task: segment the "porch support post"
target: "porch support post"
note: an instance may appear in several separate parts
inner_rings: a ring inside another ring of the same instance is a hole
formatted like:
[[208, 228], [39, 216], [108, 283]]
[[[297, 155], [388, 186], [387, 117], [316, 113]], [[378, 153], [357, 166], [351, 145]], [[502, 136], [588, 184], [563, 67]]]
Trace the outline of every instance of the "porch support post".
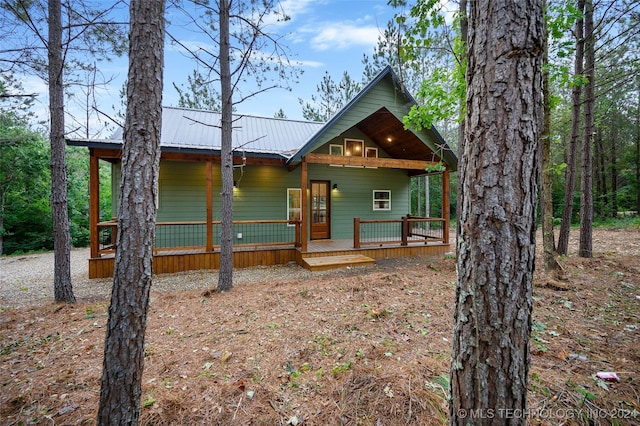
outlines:
[[89, 173], [89, 218], [90, 240], [90, 258], [97, 258], [99, 255], [99, 246], [98, 223], [100, 215], [100, 207], [99, 202], [100, 198], [99, 189], [99, 159], [94, 153], [93, 149], [90, 149], [90, 160], [89, 164], [90, 168]]
[[402, 219], [401, 228], [401, 245], [403, 246], [407, 246], [408, 244], [409, 224], [408, 217], [403, 215]]
[[213, 180], [213, 164], [211, 160], [206, 161], [206, 251], [209, 252], [213, 251]]
[[308, 174], [306, 157], [303, 157], [301, 165], [301, 207], [302, 213], [301, 236], [301, 251], [306, 252], [308, 248], [308, 234], [309, 212], [307, 206], [308, 204], [307, 187]]
[[444, 220], [445, 218], [443, 233], [443, 239], [445, 244], [449, 243], [450, 216], [450, 178], [449, 171], [447, 168], [442, 175], [442, 213]]

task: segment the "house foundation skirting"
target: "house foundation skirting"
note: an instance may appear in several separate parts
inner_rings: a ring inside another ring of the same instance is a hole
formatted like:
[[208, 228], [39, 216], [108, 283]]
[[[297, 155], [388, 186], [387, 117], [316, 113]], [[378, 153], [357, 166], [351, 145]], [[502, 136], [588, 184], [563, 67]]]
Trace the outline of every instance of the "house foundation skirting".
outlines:
[[[340, 256], [357, 254], [375, 259], [418, 256], [428, 256], [443, 255], [451, 250], [451, 244], [430, 244], [426, 245], [413, 245], [397, 247], [377, 247], [316, 252], [303, 252], [295, 248], [265, 249], [260, 249], [237, 251], [233, 253], [234, 268], [241, 268], [257, 266], [283, 265], [293, 261], [303, 266], [303, 259], [313, 257]], [[220, 261], [220, 252], [206, 252], [194, 250], [190, 251], [159, 252], [154, 255], [153, 266], [153, 274], [173, 273], [194, 270], [206, 270], [219, 269]], [[89, 278], [105, 278], [113, 276], [114, 256], [89, 258]]]

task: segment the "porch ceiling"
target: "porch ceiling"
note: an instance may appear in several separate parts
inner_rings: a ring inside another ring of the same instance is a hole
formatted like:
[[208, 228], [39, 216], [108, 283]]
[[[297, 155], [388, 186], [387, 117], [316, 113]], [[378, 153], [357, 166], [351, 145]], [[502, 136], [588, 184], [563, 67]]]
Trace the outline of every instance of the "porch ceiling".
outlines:
[[404, 159], [434, 161], [441, 159], [412, 132], [404, 129], [403, 123], [394, 116], [390, 111], [383, 107], [360, 122], [355, 126], [377, 144], [393, 158]]

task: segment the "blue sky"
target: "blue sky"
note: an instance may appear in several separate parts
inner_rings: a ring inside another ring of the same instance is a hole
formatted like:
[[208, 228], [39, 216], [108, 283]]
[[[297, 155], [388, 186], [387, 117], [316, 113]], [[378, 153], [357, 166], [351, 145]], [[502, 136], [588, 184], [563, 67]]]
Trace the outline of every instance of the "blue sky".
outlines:
[[[310, 100], [326, 71], [338, 82], [346, 69], [356, 81], [361, 81], [363, 69], [361, 61], [364, 54], [371, 55], [381, 33], [386, 27], [394, 12], [393, 8], [387, 5], [387, 0], [285, 0], [280, 3], [291, 19], [287, 22], [270, 24], [270, 31], [284, 36], [281, 43], [289, 48], [291, 62], [297, 62], [303, 72], [298, 83], [291, 86], [292, 91], [276, 88], [235, 106], [238, 113], [272, 117], [281, 107], [289, 119], [303, 119], [299, 98]], [[196, 65], [177, 47], [167, 41], [165, 45], [165, 66], [163, 104], [167, 106], [177, 106], [178, 94], [172, 83], [185, 84]], [[109, 88], [98, 93], [97, 104], [102, 111], [113, 112], [112, 106], [120, 107], [119, 91], [127, 75], [127, 57], [122, 57], [101, 65], [101, 71], [106, 76], [115, 77]], [[206, 43], [206, 39], [201, 39], [195, 31], [180, 30], [174, 26], [167, 29], [187, 45]], [[40, 84], [44, 104], [46, 97], [46, 85]], [[68, 104], [67, 108], [73, 115], [72, 105]]]
[[[250, 102], [237, 105], [238, 112], [258, 115], [273, 116], [281, 107], [289, 119], [302, 119], [302, 109], [297, 98], [310, 99], [326, 70], [338, 81], [346, 69], [355, 80], [360, 80], [363, 68], [361, 60], [364, 53], [371, 54], [380, 34], [393, 14], [393, 9], [386, 4], [388, 0], [286, 0], [281, 2], [281, 6], [291, 19], [284, 23], [270, 23], [268, 29], [283, 36], [282, 44], [288, 47], [291, 53], [291, 60], [300, 63], [303, 71], [298, 84], [293, 85], [291, 92], [280, 89], [276, 89], [258, 96]], [[171, 82], [186, 83], [187, 76], [195, 66], [181, 52], [168, 45], [166, 54], [164, 105], [176, 105], [178, 96]], [[183, 40], [192, 44], [198, 43], [197, 34], [185, 31]]]
[[[357, 81], [361, 81], [363, 69], [362, 60], [363, 54], [371, 55], [380, 35], [395, 12], [393, 8], [387, 5], [387, 0], [281, 0], [280, 5], [291, 19], [285, 22], [271, 22], [269, 29], [283, 37], [281, 43], [288, 48], [291, 60], [298, 63], [303, 72], [298, 83], [291, 86], [292, 90], [275, 89], [257, 96], [250, 101], [236, 105], [238, 113], [272, 117], [281, 107], [289, 119], [302, 119], [302, 108], [298, 99], [310, 100], [326, 71], [338, 82], [345, 70]], [[172, 83], [185, 85], [196, 64], [168, 40], [165, 44], [165, 66], [163, 104], [177, 106], [178, 95]], [[99, 65], [101, 73], [112, 81], [108, 87], [96, 91], [96, 100], [99, 110], [114, 114], [113, 106], [120, 108], [119, 94], [127, 75], [128, 59], [115, 57], [109, 62], [104, 62]], [[24, 76], [23, 83], [27, 92], [40, 94], [35, 109], [37, 116], [46, 120], [48, 96], [46, 83], [33, 76]], [[167, 29], [186, 44], [206, 43], [195, 31], [179, 30], [174, 26]], [[75, 117], [84, 117], [84, 109], [72, 101], [66, 104], [67, 111]], [[68, 129], [79, 128], [82, 118], [75, 122], [69, 115], [66, 120]], [[101, 133], [99, 137], [107, 136], [113, 128]], [[83, 94], [77, 92], [76, 98], [81, 99]], [[122, 13], [128, 12], [125, 8]]]

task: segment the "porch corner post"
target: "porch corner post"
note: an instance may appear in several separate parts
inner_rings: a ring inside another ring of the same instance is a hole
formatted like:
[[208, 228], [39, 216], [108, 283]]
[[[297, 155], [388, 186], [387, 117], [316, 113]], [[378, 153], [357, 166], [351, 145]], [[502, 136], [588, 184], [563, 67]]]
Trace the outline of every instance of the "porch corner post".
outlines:
[[211, 160], [207, 160], [206, 165], [206, 252], [213, 252], [213, 169]]
[[307, 252], [308, 248], [308, 215], [309, 213], [307, 205], [308, 203], [307, 188], [307, 184], [308, 174], [306, 157], [303, 156], [301, 166], [301, 207], [302, 211], [301, 236], [301, 252]]
[[90, 258], [98, 258], [99, 253], [98, 223], [100, 215], [99, 206], [100, 195], [99, 174], [99, 159], [95, 154], [93, 149], [90, 149], [89, 174], [89, 218], [90, 240]]
[[450, 215], [450, 180], [449, 169], [447, 169], [443, 172], [442, 179], [442, 191], [443, 197], [442, 201], [443, 205], [442, 211], [442, 215], [444, 219], [443, 235], [443, 239], [445, 244], [449, 244]]
[[297, 247], [301, 247], [301, 233], [300, 235], [301, 229], [301, 221], [296, 221], [295, 224], [295, 241], [294, 246]]
[[401, 232], [401, 245], [403, 246], [407, 246], [408, 244], [409, 224], [407, 215], [402, 217]]

